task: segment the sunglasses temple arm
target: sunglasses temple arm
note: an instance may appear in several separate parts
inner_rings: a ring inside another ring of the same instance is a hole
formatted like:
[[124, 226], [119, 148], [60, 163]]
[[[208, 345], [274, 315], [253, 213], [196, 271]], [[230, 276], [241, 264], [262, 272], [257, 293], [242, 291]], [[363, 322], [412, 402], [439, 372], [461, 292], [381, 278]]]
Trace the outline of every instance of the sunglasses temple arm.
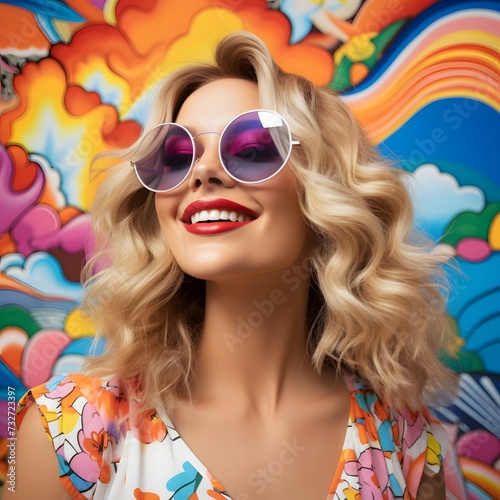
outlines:
[[291, 145], [299, 145], [301, 144], [299, 140], [292, 140], [291, 143]]
[[[142, 172], [148, 173], [150, 174], [161, 175], [157, 170], [149, 169], [142, 167], [137, 167], [137, 171], [138, 170]], [[134, 163], [130, 162], [132, 168], [136, 168]]]

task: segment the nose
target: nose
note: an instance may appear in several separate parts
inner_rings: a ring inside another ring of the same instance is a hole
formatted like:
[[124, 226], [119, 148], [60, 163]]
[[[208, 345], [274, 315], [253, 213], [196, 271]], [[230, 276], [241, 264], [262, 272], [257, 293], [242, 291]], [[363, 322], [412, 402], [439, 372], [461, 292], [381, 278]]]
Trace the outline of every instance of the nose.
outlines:
[[219, 147], [220, 133], [216, 132], [204, 132], [195, 136], [195, 143], [197, 158], [189, 177], [189, 187], [193, 192], [201, 187], [212, 188], [219, 185], [227, 188], [234, 187], [235, 181], [226, 172], [221, 163], [219, 155]]

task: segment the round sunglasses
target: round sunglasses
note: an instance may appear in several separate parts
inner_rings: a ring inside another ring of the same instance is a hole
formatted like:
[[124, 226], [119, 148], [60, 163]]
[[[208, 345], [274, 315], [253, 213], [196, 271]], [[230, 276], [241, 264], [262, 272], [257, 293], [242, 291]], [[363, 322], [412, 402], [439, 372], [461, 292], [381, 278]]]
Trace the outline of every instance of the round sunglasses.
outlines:
[[174, 123], [165, 123], [155, 126], [143, 136], [142, 141], [147, 143], [148, 154], [143, 158], [131, 162], [140, 181], [148, 189], [155, 192], [168, 192], [178, 187], [188, 176], [193, 166], [198, 160], [195, 147], [195, 139], [200, 135], [212, 133], [220, 135], [219, 148], [219, 155], [222, 166], [229, 176], [240, 182], [250, 184], [263, 182], [278, 174], [288, 160], [293, 145], [300, 144], [300, 141], [292, 140], [289, 125], [281, 115], [271, 110], [259, 109], [245, 112], [235, 117], [224, 129], [221, 133], [214, 131], [200, 132], [194, 136], [182, 125]]

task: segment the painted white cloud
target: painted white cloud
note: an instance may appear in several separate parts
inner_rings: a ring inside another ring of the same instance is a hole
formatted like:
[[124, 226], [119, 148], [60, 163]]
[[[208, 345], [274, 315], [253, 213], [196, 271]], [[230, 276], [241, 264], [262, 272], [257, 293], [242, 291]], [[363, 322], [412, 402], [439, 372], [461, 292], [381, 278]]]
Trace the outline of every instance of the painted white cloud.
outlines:
[[26, 259], [23, 254], [17, 253], [13, 253], [4, 255], [0, 259], [0, 271], [5, 273], [9, 268], [15, 267], [20, 268], [18, 267], [23, 267]]
[[93, 91], [99, 94], [102, 103], [113, 105], [118, 110], [123, 100], [123, 90], [116, 86], [109, 83], [109, 82], [101, 71], [97, 70], [90, 75], [85, 79], [84, 86], [87, 91]]
[[296, 43], [303, 39], [310, 31], [313, 24], [321, 32], [327, 34], [331, 34], [342, 40], [345, 35], [329, 17], [326, 13], [328, 12], [339, 19], [351, 19], [357, 11], [361, 2], [360, 0], [324, 0], [320, 1], [288, 0], [281, 0], [280, 5], [280, 10], [287, 16], [291, 23], [292, 27], [290, 42]]
[[31, 255], [25, 260], [24, 265], [9, 265], [5, 270], [5, 274], [45, 295], [60, 297], [76, 302], [80, 301], [82, 293], [82, 288], [81, 284], [69, 281], [64, 275], [60, 264], [56, 258], [50, 254], [45, 252], [38, 252]]
[[441, 237], [447, 226], [457, 215], [463, 212], [479, 212], [483, 210], [485, 205], [485, 196], [479, 188], [474, 186], [461, 186], [453, 175], [441, 172], [435, 164], [424, 164], [416, 169], [408, 180], [408, 187], [411, 194], [415, 209], [415, 222], [424, 228], [435, 238]]
[[59, 172], [51, 166], [47, 159], [43, 156], [38, 154], [30, 154], [29, 157], [30, 160], [38, 164], [42, 169], [44, 173], [46, 182], [49, 184], [51, 193], [54, 194], [58, 210], [66, 207], [66, 200], [63, 194], [60, 189], [61, 185], [61, 177]]

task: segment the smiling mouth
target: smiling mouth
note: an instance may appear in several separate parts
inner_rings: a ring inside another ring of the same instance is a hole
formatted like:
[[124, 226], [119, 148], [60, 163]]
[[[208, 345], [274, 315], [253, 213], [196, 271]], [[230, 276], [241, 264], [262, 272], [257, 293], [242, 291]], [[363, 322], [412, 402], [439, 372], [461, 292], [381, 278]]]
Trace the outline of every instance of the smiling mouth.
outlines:
[[210, 210], [202, 210], [198, 212], [193, 213], [190, 218], [190, 224], [217, 222], [247, 222], [251, 221], [255, 219], [255, 217], [249, 214], [242, 212], [232, 211], [224, 209], [212, 209]]
[[247, 207], [232, 200], [221, 198], [216, 199], [206, 200], [201, 199], [190, 203], [184, 210], [181, 220], [186, 230], [190, 233], [198, 235], [213, 235], [230, 232], [251, 223], [260, 217], [261, 214]]

